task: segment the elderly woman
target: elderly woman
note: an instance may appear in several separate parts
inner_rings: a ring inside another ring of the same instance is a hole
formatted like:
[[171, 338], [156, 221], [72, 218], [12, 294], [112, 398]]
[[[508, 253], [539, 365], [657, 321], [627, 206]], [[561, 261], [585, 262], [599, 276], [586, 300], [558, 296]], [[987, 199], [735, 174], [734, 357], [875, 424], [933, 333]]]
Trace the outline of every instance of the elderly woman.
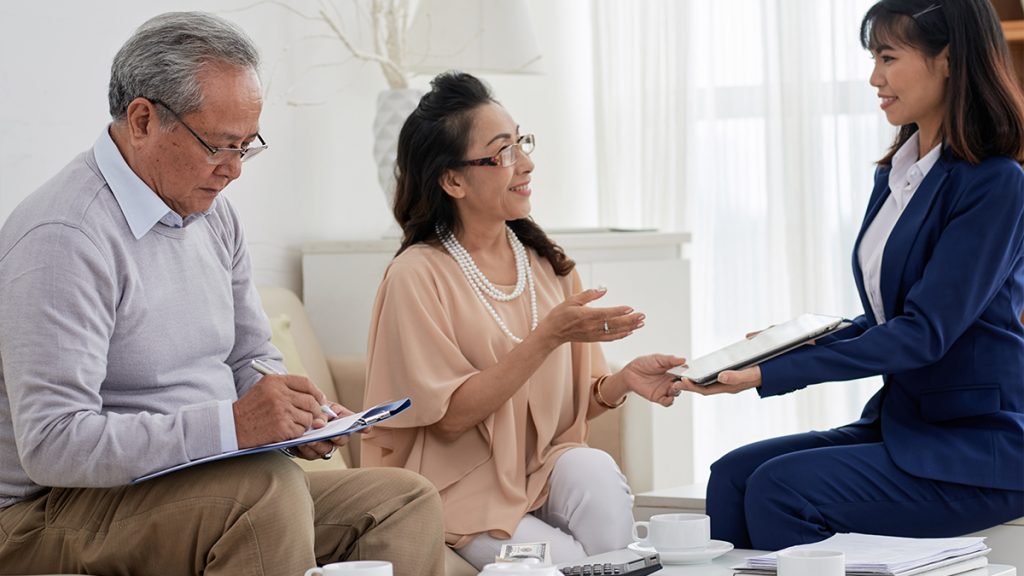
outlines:
[[643, 326], [644, 315], [628, 307], [590, 307], [605, 291], [583, 290], [572, 260], [530, 218], [533, 134], [520, 134], [518, 125], [478, 79], [462, 72], [439, 75], [401, 130], [398, 149], [398, 182], [394, 213], [403, 230], [403, 241], [380, 286], [371, 320], [367, 393], [368, 403], [409, 395], [414, 401], [409, 413], [378, 426], [364, 439], [364, 464], [405, 467], [430, 478], [442, 494], [447, 542], [477, 568], [491, 561], [505, 542], [549, 541], [555, 562], [566, 562], [625, 546], [630, 542], [631, 496], [624, 477], [608, 454], [586, 446], [587, 421], [622, 404], [630, 391], [666, 407], [672, 404], [680, 386], [666, 371], [685, 362], [675, 356], [653, 355], [636, 358], [619, 372], [609, 373], [598, 342], [622, 339]]

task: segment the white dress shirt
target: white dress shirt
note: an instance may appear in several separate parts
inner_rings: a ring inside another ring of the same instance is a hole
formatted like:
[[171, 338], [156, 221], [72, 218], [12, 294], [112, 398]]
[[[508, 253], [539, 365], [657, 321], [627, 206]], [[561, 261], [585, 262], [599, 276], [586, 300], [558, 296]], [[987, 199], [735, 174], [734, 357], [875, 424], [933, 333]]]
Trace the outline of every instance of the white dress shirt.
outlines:
[[919, 133], [915, 133], [893, 156], [889, 180], [889, 195], [864, 234], [858, 250], [858, 260], [862, 272], [865, 291], [877, 324], [884, 324], [886, 320], [880, 288], [882, 261], [885, 247], [892, 230], [923, 180], [939, 158], [941, 151], [941, 143], [937, 145], [925, 156], [919, 160]]

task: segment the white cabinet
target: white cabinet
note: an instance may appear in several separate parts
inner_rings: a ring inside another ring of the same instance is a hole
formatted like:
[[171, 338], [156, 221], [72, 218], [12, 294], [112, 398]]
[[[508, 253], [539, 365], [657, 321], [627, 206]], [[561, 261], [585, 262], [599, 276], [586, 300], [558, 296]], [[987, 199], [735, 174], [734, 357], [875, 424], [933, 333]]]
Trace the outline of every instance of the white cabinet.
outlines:
[[[551, 233], [551, 237], [576, 261], [584, 287], [607, 286], [608, 294], [594, 304], [602, 306], [626, 304], [646, 314], [645, 327], [626, 339], [604, 345], [604, 351], [610, 363], [621, 366], [636, 356], [656, 352], [684, 355], [690, 351], [690, 305], [689, 264], [686, 255], [689, 233], [600, 232]], [[303, 300], [321, 344], [327, 354], [365, 355], [370, 317], [377, 288], [387, 266], [398, 247], [398, 239], [309, 243], [303, 249]], [[628, 402], [627, 458], [643, 465], [628, 467], [648, 470], [649, 477], [630, 477], [635, 491], [692, 482], [692, 453], [689, 399], [684, 394], [671, 409], [652, 406], [645, 401]]]

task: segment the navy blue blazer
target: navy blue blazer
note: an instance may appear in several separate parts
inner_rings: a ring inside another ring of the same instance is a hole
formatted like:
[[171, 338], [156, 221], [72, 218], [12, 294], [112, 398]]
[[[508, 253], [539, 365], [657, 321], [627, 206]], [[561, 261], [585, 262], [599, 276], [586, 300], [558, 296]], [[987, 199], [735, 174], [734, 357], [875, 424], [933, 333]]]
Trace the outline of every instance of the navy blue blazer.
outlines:
[[1024, 330], [1020, 318], [1024, 305], [1024, 172], [1015, 161], [997, 156], [974, 166], [943, 153], [916, 191], [889, 236], [883, 255], [880, 286], [887, 322], [878, 325], [869, 305], [857, 256], [862, 236], [889, 194], [889, 167], [877, 169], [874, 187], [854, 250], [853, 271], [865, 313], [854, 320], [853, 325], [820, 341], [763, 363], [760, 396], [784, 394], [816, 383], [883, 375], [884, 386], [867, 404], [858, 425], [878, 425], [889, 454], [900, 468], [915, 476], [990, 488], [1024, 490]]

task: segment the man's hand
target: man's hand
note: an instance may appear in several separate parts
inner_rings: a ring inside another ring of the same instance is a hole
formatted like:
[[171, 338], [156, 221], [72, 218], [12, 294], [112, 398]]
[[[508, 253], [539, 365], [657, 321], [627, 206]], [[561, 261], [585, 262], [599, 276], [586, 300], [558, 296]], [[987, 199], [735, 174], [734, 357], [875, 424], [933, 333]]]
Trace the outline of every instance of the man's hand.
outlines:
[[306, 377], [291, 375], [267, 375], [259, 381], [232, 406], [239, 449], [248, 448], [268, 443], [294, 439], [310, 428], [319, 428], [326, 424], [326, 417], [319, 409], [326, 396]]

